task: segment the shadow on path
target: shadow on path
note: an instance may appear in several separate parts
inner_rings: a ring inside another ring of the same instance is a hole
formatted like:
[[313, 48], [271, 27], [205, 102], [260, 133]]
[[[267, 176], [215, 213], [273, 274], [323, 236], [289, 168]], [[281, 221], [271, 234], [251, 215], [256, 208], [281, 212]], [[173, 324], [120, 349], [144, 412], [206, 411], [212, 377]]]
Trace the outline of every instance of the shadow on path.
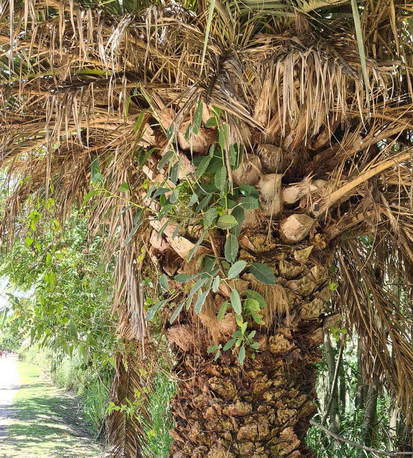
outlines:
[[[79, 402], [76, 398], [55, 387], [47, 380], [42, 377], [40, 369], [26, 363], [18, 363], [19, 371], [22, 379], [22, 383], [17, 391], [15, 390], [16, 384], [9, 385], [10, 390], [14, 390], [15, 396], [11, 405], [8, 401], [6, 396], [0, 397], [0, 457], [37, 458], [45, 458], [66, 457], [70, 458], [95, 457], [103, 456], [101, 447], [91, 438], [91, 434], [82, 420]], [[0, 371], [0, 385], [4, 385]]]

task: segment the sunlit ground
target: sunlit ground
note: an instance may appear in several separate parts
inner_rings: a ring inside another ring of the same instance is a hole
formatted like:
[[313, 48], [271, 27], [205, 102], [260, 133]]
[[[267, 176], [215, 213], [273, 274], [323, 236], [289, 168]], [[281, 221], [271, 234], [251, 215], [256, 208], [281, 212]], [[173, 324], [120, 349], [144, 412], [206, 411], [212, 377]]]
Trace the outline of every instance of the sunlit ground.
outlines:
[[0, 457], [37, 458], [74, 457], [102, 457], [102, 449], [90, 437], [81, 420], [79, 407], [75, 399], [54, 387], [41, 374], [40, 369], [35, 366], [21, 362], [17, 362], [11, 358], [0, 358]]

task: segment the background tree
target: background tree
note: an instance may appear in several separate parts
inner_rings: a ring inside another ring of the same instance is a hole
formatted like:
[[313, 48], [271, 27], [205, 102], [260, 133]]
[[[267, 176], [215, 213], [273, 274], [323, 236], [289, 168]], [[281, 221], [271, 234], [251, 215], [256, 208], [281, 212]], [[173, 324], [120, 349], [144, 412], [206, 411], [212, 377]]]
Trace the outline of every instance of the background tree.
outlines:
[[[335, 356], [335, 363], [339, 363], [340, 371], [343, 375], [340, 379], [340, 393], [345, 393], [346, 399], [344, 403], [341, 396], [336, 400], [337, 404], [334, 419], [328, 416], [327, 407], [331, 392], [325, 387], [329, 380], [329, 368], [326, 353], [318, 366], [317, 392], [319, 396], [318, 411], [313, 418], [311, 427], [306, 437], [307, 443], [313, 448], [316, 457], [332, 457], [342, 456], [347, 458], [354, 457], [386, 456], [386, 449], [393, 452], [393, 456], [399, 456], [396, 451], [405, 452], [411, 449], [411, 437], [402, 433], [398, 428], [397, 423], [407, 425], [402, 418], [397, 418], [395, 403], [384, 386], [370, 379], [372, 374], [363, 374], [363, 364], [357, 357], [358, 336], [354, 334], [350, 336], [344, 329], [330, 328], [331, 347]], [[361, 405], [359, 397], [359, 388], [362, 382], [373, 396], [365, 395], [365, 399]], [[340, 359], [339, 357], [344, 335], [346, 335], [344, 350]], [[324, 424], [324, 430], [319, 427]]]
[[[90, 9], [51, 0], [29, 0], [3, 5], [0, 35], [2, 87], [1, 135], [2, 165], [12, 177], [3, 226], [4, 237], [16, 233], [16, 216], [27, 207], [33, 194], [52, 195], [61, 205], [60, 218], [84, 198], [89, 202], [91, 227], [104, 231], [108, 252], [117, 258], [114, 310], [119, 314], [119, 334], [132, 350], [118, 358], [114, 397], [132, 400], [149, 378], [140, 371], [145, 338], [143, 276], [159, 276], [159, 285], [149, 291], [160, 298], [148, 311], [148, 319], [160, 312], [167, 324], [167, 336], [175, 353], [178, 390], [173, 406], [175, 422], [173, 456], [305, 456], [311, 454], [303, 440], [315, 408], [315, 362], [319, 361], [324, 327], [335, 318], [329, 299], [337, 288], [344, 312], [364, 341], [366, 371], [375, 372], [385, 381], [411, 421], [413, 353], [411, 346], [411, 313], [378, 278], [399, 277], [403, 294], [410, 294], [412, 263], [410, 20], [412, 6], [404, 1], [302, 1], [258, 2], [224, 1], [157, 4], [111, 3], [108, 11], [89, 1]], [[114, 417], [109, 430], [119, 456], [139, 455], [139, 427], [122, 414]]]
[[78, 393], [84, 400], [84, 412], [87, 419], [97, 432], [101, 430], [108, 402], [110, 384], [114, 370], [113, 354], [119, 346], [115, 334], [116, 324], [115, 317], [111, 316], [111, 290], [112, 278], [110, 264], [107, 269], [101, 262], [101, 240], [98, 236], [92, 240], [88, 240], [87, 221], [79, 212], [72, 214], [63, 227], [54, 217], [54, 201], [37, 201], [30, 213], [18, 219], [23, 232], [21, 240], [17, 239], [7, 252], [3, 252], [0, 261], [0, 275], [5, 282], [9, 303], [3, 311], [4, 319], [0, 325], [0, 333], [3, 342], [11, 344], [14, 351], [18, 351], [44, 365], [47, 358], [47, 368], [58, 385]]

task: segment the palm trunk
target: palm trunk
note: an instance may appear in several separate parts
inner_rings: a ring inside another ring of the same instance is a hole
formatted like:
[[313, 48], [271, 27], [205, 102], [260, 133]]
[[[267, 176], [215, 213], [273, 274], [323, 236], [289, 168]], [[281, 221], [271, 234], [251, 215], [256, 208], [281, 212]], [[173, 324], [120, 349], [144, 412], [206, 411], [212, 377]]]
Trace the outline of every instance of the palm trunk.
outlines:
[[[376, 426], [377, 416], [378, 385], [377, 378], [372, 379], [368, 386], [367, 396], [361, 435], [361, 442], [365, 445], [370, 446], [373, 442], [375, 426]], [[361, 457], [364, 455], [360, 451], [359, 456]]]
[[[215, 361], [207, 351], [207, 345], [201, 337], [205, 332], [201, 323], [190, 317], [173, 328], [175, 332], [170, 333], [177, 360], [175, 372], [179, 380], [178, 391], [172, 407], [176, 427], [172, 434], [175, 440], [171, 454], [174, 458], [265, 457], [311, 457], [312, 453], [305, 444], [304, 439], [311, 418], [315, 411], [315, 363], [320, 360], [319, 346], [323, 340], [321, 313], [330, 295], [329, 289], [326, 285], [328, 270], [326, 266], [327, 252], [303, 245], [296, 247], [277, 243], [264, 253], [253, 252], [251, 243], [248, 251], [241, 251], [241, 257], [271, 265], [279, 276], [275, 286], [265, 286], [253, 280], [250, 274], [242, 275], [243, 287], [254, 289], [266, 297], [268, 304], [265, 319], [266, 326], [256, 327], [260, 350], [256, 355], [248, 354], [243, 367], [238, 363], [234, 354], [228, 351]], [[180, 342], [176, 337], [180, 328], [186, 337]]]
[[346, 412], [346, 398], [347, 394], [346, 385], [346, 375], [344, 363], [342, 363], [340, 367], [339, 374], [339, 397], [340, 411], [343, 416], [345, 416]]
[[364, 372], [364, 368], [362, 358], [362, 346], [361, 339], [359, 336], [357, 342], [357, 365], [358, 369], [357, 378], [357, 387], [355, 403], [356, 408], [360, 409], [364, 409], [366, 404], [367, 396], [368, 386], [365, 382], [366, 376]]
[[402, 452], [406, 452], [411, 451], [413, 452], [413, 438], [411, 430], [408, 425], [406, 421], [405, 416], [401, 413], [398, 418], [396, 434], [398, 445], [398, 450]]
[[110, 456], [116, 458], [126, 458], [130, 457], [138, 458], [142, 457], [141, 448], [141, 439], [143, 435], [141, 424], [135, 412], [128, 412], [124, 409], [137, 400], [136, 393], [141, 392], [144, 385], [139, 370], [142, 365], [140, 358], [140, 347], [139, 343], [133, 343], [129, 342], [129, 352], [119, 353], [115, 356], [116, 360], [116, 371], [115, 376], [112, 382], [110, 400], [116, 405], [116, 409], [111, 412], [107, 419], [107, 441], [110, 448]]
[[339, 428], [338, 405], [338, 395], [336, 375], [336, 365], [342, 363], [338, 359], [336, 363], [335, 351], [333, 347], [331, 341], [329, 333], [326, 333], [324, 343], [325, 348], [326, 352], [326, 356], [328, 371], [328, 391], [326, 394], [327, 398], [325, 403], [326, 407], [325, 415], [329, 418], [329, 422], [330, 428], [333, 432], [337, 432]]

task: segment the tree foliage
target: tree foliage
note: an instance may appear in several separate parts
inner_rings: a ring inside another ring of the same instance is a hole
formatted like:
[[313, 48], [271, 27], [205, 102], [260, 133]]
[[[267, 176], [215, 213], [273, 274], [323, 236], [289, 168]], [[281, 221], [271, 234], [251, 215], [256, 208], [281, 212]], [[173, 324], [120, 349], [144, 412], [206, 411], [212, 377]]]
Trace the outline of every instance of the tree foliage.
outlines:
[[[54, 202], [50, 199], [39, 201], [22, 222], [22, 226], [26, 226], [25, 235], [12, 246], [2, 257], [1, 274], [8, 279], [11, 302], [7, 314], [7, 321], [13, 324], [14, 332], [19, 336], [19, 340], [26, 339], [26, 344], [33, 343], [49, 348], [57, 355], [72, 356], [75, 352], [85, 366], [92, 365], [97, 372], [114, 367], [113, 354], [116, 347], [115, 322], [110, 313], [111, 296], [110, 292], [111, 274], [101, 262], [101, 241], [98, 236], [92, 241], [88, 240], [86, 219], [77, 213], [68, 219], [64, 227], [55, 219], [50, 216]], [[27, 292], [24, 298], [12, 294], [16, 289]]]

